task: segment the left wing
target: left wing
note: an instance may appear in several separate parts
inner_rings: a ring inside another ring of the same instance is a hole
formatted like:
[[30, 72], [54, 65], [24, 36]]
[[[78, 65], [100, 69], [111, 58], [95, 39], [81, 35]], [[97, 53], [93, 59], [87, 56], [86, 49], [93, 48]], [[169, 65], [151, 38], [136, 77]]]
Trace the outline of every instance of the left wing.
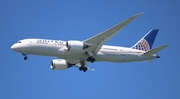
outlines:
[[109, 29], [105, 31], [90, 38], [85, 40], [84, 41], [85, 44], [91, 46], [87, 48], [86, 51], [90, 51], [95, 55], [96, 55], [104, 43], [110, 39], [122, 30], [123, 28], [124, 27], [136, 18], [142, 14], [141, 12], [140, 14], [139, 14], [132, 16], [129, 18], [120, 23]]

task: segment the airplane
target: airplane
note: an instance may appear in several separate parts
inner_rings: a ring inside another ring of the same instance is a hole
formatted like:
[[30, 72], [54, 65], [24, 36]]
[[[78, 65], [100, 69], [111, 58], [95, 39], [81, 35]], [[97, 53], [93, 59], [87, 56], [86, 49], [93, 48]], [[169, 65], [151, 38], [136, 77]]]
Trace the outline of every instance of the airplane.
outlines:
[[135, 19], [141, 15], [143, 14], [141, 13], [135, 15], [130, 17], [116, 25], [108, 29], [103, 32], [96, 35], [90, 38], [86, 39], [82, 41], [74, 40], [64, 41], [60, 40], [42, 39], [36, 38], [32, 38], [20, 40], [16, 43], [11, 46], [11, 49], [17, 52], [21, 52], [24, 57], [24, 60], [27, 60], [27, 54], [46, 56], [58, 57], [56, 58], [58, 59], [53, 59], [50, 64], [51, 69], [56, 70], [65, 70], [69, 68], [74, 66], [79, 68], [80, 71], [86, 72], [87, 70], [91, 70], [87, 65], [88, 63], [101, 62], [103, 61], [108, 62], [117, 62], [115, 63], [128, 62], [141, 61], [145, 60], [151, 63], [153, 59], [159, 58], [161, 57], [155, 54], [169, 45], [167, 44], [163, 45], [159, 47], [152, 49], [151, 49], [155, 39], [158, 32], [158, 29], [154, 29], [150, 30], [147, 34], [131, 47], [130, 48], [117, 46], [105, 45], [103, 44], [121, 31], [125, 26]]

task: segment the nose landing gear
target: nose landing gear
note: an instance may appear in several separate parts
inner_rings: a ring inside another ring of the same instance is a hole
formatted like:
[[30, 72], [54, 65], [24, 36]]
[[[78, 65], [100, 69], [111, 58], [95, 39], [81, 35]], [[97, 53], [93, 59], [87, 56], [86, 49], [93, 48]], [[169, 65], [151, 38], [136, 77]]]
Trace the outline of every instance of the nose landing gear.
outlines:
[[28, 56], [27, 58], [27, 55], [24, 53], [21, 54], [24, 56], [24, 60], [27, 60]]

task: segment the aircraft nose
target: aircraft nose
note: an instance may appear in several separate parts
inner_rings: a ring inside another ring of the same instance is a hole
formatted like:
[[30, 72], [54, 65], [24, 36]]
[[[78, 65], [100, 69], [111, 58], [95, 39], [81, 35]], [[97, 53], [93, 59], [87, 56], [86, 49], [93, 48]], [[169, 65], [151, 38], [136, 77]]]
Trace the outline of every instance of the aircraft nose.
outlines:
[[15, 44], [11, 46], [11, 49], [15, 51], [18, 50], [19, 47]]
[[13, 50], [16, 48], [15, 45], [12, 45], [11, 48]]
[[13, 51], [20, 52], [26, 51], [28, 48], [25, 46], [21, 44], [17, 43], [15, 43], [15, 44], [11, 46], [11, 48]]

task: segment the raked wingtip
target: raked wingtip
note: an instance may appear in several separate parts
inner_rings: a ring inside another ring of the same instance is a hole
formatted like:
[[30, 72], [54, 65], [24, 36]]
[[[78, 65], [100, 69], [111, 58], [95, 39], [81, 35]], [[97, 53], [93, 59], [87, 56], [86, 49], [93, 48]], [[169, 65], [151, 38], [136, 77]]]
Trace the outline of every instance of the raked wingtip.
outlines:
[[140, 13], [139, 13], [130, 17], [130, 19], [134, 19], [138, 17], [144, 13], [142, 12]]
[[136, 17], [137, 17], [143, 14], [144, 14], [144, 12], [140, 12], [142, 13], [139, 13], [133, 16]]

